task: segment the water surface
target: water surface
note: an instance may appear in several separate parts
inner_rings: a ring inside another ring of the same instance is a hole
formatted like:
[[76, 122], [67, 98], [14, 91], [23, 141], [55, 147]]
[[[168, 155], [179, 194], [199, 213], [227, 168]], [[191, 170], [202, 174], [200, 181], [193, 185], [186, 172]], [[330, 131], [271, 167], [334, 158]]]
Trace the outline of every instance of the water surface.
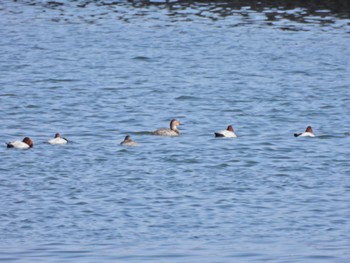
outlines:
[[[343, 135], [350, 130], [350, 34], [348, 5], [340, 0], [337, 4], [308, 5], [297, 3], [255, 2], [169, 1], [45, 1], [22, 0], [1, 2], [0, 7], [0, 141], [4, 142], [0, 150], [0, 186], [2, 197], [0, 208], [0, 260], [7, 262], [331, 262], [348, 262], [350, 258], [350, 193], [349, 136]], [[161, 127], [167, 127], [173, 117], [183, 122], [180, 138], [153, 137], [149, 132]], [[34, 148], [27, 151], [6, 149], [5, 142], [29, 136], [34, 140]], [[235, 139], [215, 139], [214, 132], [225, 128], [231, 123], [239, 136]], [[45, 144], [57, 131], [72, 142], [58, 147]], [[316, 138], [294, 138], [293, 134], [303, 130], [311, 124], [316, 134]], [[128, 133], [140, 144], [136, 147], [123, 147], [118, 145]]]

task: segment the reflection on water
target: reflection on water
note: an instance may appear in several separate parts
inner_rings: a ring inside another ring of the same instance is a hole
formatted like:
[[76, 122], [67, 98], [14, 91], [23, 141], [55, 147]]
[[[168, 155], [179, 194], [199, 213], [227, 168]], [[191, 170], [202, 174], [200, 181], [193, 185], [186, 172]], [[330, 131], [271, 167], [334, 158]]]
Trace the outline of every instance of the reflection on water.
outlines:
[[[350, 16], [350, 2], [345, 0], [331, 1], [296, 1], [292, 0], [260, 1], [245, 1], [241, 0], [233, 1], [214, 1], [200, 0], [196, 1], [186, 0], [90, 0], [69, 0], [65, 1], [61, 0], [52, 1], [48, 0], [14, 0], [24, 5], [38, 6], [59, 11], [60, 18], [53, 19], [56, 21], [69, 20], [66, 13], [67, 9], [75, 8], [82, 9], [90, 9], [89, 18], [83, 17], [86, 21], [93, 22], [112, 12], [116, 13], [118, 18], [125, 21], [129, 21], [135, 17], [148, 15], [150, 11], [155, 11], [154, 8], [158, 10], [165, 11], [168, 16], [177, 21], [182, 18], [186, 21], [192, 21], [191, 16], [197, 16], [214, 20], [222, 19], [228, 16], [240, 15], [247, 24], [251, 18], [255, 23], [257, 19], [263, 21], [268, 25], [272, 25], [277, 21], [286, 20], [301, 23], [317, 23], [323, 25], [334, 23], [336, 18], [348, 19]], [[122, 7], [133, 7], [133, 13], [123, 13]], [[73, 14], [69, 14], [68, 16], [74, 16]], [[257, 17], [258, 13], [262, 17]]]

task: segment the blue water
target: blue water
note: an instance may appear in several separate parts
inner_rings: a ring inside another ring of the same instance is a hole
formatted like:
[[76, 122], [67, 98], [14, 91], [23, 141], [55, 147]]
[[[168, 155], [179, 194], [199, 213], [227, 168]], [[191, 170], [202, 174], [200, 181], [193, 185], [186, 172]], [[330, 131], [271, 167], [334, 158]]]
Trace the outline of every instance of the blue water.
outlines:
[[[159, 3], [96, 1], [7, 1], [0, 2], [0, 158], [0, 261], [9, 262], [350, 262], [350, 136], [343, 135], [350, 129], [350, 18], [322, 8], [310, 11], [306, 6], [289, 9], [269, 7], [255, 9], [248, 6], [225, 8], [218, 3], [174, 2], [170, 5]], [[167, 127], [172, 118], [178, 118], [184, 125], [180, 126], [181, 136], [174, 138], [152, 136], [149, 132], [161, 127]], [[7, 149], [5, 143], [26, 136], [33, 138], [34, 148], [26, 151]], [[214, 139], [214, 132], [226, 128], [231, 123], [239, 137], [234, 139]], [[59, 132], [71, 142], [63, 146], [52, 146], [45, 142]], [[313, 127], [316, 138], [294, 138], [293, 134], [304, 131], [309, 124]], [[135, 147], [125, 147], [118, 145], [128, 133], [139, 145]]]

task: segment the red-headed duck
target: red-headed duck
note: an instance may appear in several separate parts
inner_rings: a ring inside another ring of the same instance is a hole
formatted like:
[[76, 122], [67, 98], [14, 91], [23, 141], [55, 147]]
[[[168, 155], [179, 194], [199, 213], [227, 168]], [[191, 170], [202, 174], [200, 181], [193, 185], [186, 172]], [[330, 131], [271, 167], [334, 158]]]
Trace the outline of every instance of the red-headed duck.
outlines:
[[232, 125], [229, 125], [226, 130], [222, 130], [222, 131], [215, 132], [215, 137], [222, 137], [235, 138], [238, 136], [235, 133], [233, 128]]
[[28, 149], [33, 147], [33, 142], [29, 137], [25, 137], [22, 141], [15, 141], [7, 143], [7, 148], [26, 149]]
[[170, 128], [164, 128], [158, 129], [155, 131], [151, 133], [155, 135], [166, 136], [176, 136], [180, 135], [180, 131], [177, 128], [177, 126], [181, 125], [181, 124], [178, 120], [174, 119], [170, 121]]
[[138, 144], [133, 140], [132, 140], [131, 136], [127, 135], [124, 140], [119, 144], [129, 146], [134, 146]]
[[305, 131], [306, 132], [300, 133], [295, 133], [294, 136], [297, 137], [315, 137], [315, 135], [314, 134], [311, 126], [308, 126]]
[[48, 143], [51, 144], [56, 144], [54, 145], [63, 144], [67, 144], [68, 142], [68, 140], [62, 137], [61, 136], [59, 133], [56, 133], [54, 138], [49, 140]]

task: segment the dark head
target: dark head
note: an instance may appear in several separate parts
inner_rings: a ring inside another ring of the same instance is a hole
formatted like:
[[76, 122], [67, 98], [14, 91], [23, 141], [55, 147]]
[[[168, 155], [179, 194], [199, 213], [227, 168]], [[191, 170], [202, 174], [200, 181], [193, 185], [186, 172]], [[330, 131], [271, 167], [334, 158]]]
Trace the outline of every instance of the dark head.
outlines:
[[55, 136], [55, 138], [60, 138], [61, 137], [60, 133], [56, 133]]
[[305, 131], [306, 132], [312, 133], [313, 135], [313, 131], [311, 126], [308, 126]]
[[33, 142], [29, 137], [25, 137], [22, 142], [23, 142], [29, 145], [30, 148], [34, 147], [33, 146]]
[[132, 140], [130, 135], [127, 135], [124, 140], [125, 141], [131, 141]]
[[232, 126], [233, 125], [229, 125], [227, 128], [228, 131], [234, 132], [234, 130]]

